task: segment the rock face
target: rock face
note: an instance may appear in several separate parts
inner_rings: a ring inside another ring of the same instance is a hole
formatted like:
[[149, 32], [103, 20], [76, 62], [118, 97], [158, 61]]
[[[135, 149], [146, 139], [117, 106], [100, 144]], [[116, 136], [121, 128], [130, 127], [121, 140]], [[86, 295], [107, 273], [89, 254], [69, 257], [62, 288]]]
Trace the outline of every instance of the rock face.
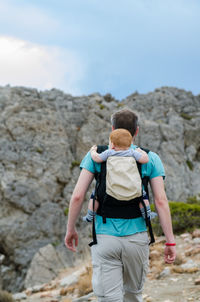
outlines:
[[[37, 272], [33, 269], [36, 262], [40, 264], [42, 257], [47, 261], [47, 267], [51, 269], [48, 258], [43, 257], [45, 253], [57, 259], [58, 266], [71, 266], [87, 256], [89, 251], [87, 244], [89, 240], [90, 228], [79, 219], [78, 226], [81, 232], [79, 251], [75, 256], [65, 249], [63, 242], [66, 226], [66, 219], [70, 197], [79, 174], [79, 163], [92, 144], [107, 144], [110, 130], [110, 117], [111, 113], [127, 106], [138, 113], [140, 120], [140, 133], [137, 139], [137, 144], [158, 153], [162, 159], [166, 170], [166, 189], [169, 200], [184, 201], [190, 196], [200, 194], [200, 184], [199, 180], [200, 170], [200, 96], [194, 96], [189, 92], [173, 88], [162, 88], [145, 95], [133, 94], [121, 102], [116, 101], [109, 95], [103, 96], [96, 94], [88, 96], [74, 97], [55, 89], [48, 91], [40, 92], [34, 89], [7, 86], [0, 88], [0, 233], [0, 257], [2, 263], [0, 269], [0, 286], [10, 291], [18, 291], [25, 287], [37, 285]], [[87, 206], [85, 202], [84, 212]], [[46, 272], [42, 278], [46, 278]]]

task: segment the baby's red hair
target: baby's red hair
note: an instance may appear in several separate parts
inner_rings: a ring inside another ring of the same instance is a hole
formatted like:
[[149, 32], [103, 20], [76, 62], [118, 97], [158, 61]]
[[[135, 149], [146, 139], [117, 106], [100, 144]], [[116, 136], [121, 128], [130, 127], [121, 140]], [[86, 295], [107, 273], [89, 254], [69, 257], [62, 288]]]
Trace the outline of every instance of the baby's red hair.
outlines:
[[131, 146], [132, 140], [133, 139], [132, 136], [129, 131], [125, 129], [120, 128], [112, 131], [110, 135], [110, 140], [112, 144], [113, 142], [114, 147], [123, 148], [129, 148]]

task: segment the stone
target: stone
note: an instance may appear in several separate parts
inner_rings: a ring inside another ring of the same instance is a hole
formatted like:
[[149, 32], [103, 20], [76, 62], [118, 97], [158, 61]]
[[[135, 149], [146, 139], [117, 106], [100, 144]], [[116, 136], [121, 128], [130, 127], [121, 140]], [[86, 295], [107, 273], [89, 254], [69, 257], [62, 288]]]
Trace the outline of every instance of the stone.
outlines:
[[191, 259], [190, 259], [185, 263], [180, 265], [181, 268], [185, 270], [189, 269], [198, 268], [198, 265]]
[[1, 254], [0, 255], [0, 264], [2, 264], [5, 259], [5, 255]]
[[32, 293], [36, 293], [42, 291], [45, 286], [44, 284], [40, 285], [36, 285], [31, 288]]
[[195, 279], [195, 285], [200, 285], [200, 277], [199, 279]]
[[168, 276], [171, 274], [171, 271], [169, 267], [165, 267], [163, 271], [161, 272], [159, 276], [160, 278]]
[[197, 229], [193, 231], [192, 236], [193, 238], [200, 237], [200, 229]]
[[62, 287], [69, 286], [78, 282], [78, 277], [74, 274], [71, 275], [66, 277], [65, 277], [60, 280], [60, 284]]
[[191, 234], [189, 233], [184, 233], [179, 236], [184, 239], [192, 237], [191, 236]]
[[200, 238], [198, 237], [197, 237], [193, 239], [193, 242], [196, 244], [200, 244]]
[[26, 276], [25, 283], [25, 287], [27, 288], [32, 287], [32, 291], [35, 292], [39, 291], [45, 286], [42, 284], [49, 282], [56, 277], [59, 272], [63, 269], [64, 265], [62, 258], [60, 258], [59, 253], [57, 253], [56, 249], [50, 244], [49, 244], [39, 250], [34, 256], [29, 269]]
[[20, 301], [26, 299], [27, 299], [27, 295], [26, 294], [22, 292], [23, 293], [15, 293], [13, 296], [13, 297], [16, 301]]
[[146, 300], [146, 302], [153, 302], [153, 298], [151, 297], [147, 297]]
[[200, 253], [200, 245], [198, 246], [196, 246], [192, 247], [185, 251], [185, 255], [188, 257], [189, 256], [195, 255]]

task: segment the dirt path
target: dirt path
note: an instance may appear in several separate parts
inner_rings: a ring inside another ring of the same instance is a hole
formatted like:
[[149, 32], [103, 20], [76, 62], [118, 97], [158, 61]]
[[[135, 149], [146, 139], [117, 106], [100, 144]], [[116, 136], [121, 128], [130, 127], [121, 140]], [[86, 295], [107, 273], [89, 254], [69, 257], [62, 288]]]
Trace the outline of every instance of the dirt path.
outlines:
[[[144, 302], [200, 302], [200, 229], [196, 237], [191, 234], [183, 234], [180, 236], [176, 236], [177, 248], [177, 257], [175, 263], [172, 265], [166, 265], [163, 259], [164, 245], [164, 241], [162, 237], [157, 238], [156, 243], [150, 249], [150, 266], [149, 271], [143, 292]], [[29, 302], [79, 302], [97, 301], [92, 292], [91, 283], [91, 278], [92, 270], [90, 260], [88, 262], [74, 269], [64, 271], [54, 280], [50, 283], [42, 286], [37, 291], [29, 289], [30, 290], [22, 293], [27, 296], [16, 301]], [[63, 286], [63, 278], [69, 279], [69, 283]], [[77, 282], [70, 282], [75, 278]]]
[[200, 301], [200, 285], [195, 285], [195, 280], [200, 277], [198, 272], [194, 274], [173, 274], [173, 276], [168, 276], [161, 280], [147, 280], [145, 284], [144, 295], [144, 300], [147, 302], [186, 302], [191, 301], [195, 302]]

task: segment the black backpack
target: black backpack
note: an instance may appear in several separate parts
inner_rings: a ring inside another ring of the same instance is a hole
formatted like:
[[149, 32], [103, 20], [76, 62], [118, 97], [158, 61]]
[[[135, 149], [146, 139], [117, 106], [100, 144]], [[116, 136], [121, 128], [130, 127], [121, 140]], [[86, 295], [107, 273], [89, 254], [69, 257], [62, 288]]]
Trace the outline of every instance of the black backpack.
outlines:
[[[138, 197], [131, 200], [125, 201], [122, 202], [107, 194], [106, 191], [106, 161], [101, 164], [101, 171], [95, 173], [95, 177], [96, 181], [95, 190], [93, 200], [93, 209], [94, 211], [95, 200], [98, 200], [99, 203], [99, 207], [97, 211], [98, 215], [102, 216], [103, 223], [106, 223], [106, 218], [117, 218], [130, 219], [137, 218], [142, 216], [139, 206], [140, 201], [142, 203], [145, 211], [145, 215], [146, 219], [145, 218], [146, 226], [148, 227], [151, 240], [149, 244], [155, 242], [151, 224], [150, 218], [147, 217], [147, 213], [146, 206], [143, 200], [142, 194]], [[149, 177], [146, 176], [142, 178], [141, 173], [141, 164], [137, 162], [137, 165], [144, 189], [149, 198], [148, 185], [149, 181]], [[93, 216], [93, 223], [92, 227], [93, 241], [88, 245], [91, 246], [98, 243], [97, 242], [95, 227], [95, 219]], [[100, 153], [108, 149], [108, 145], [98, 145], [97, 148], [97, 152]], [[149, 150], [141, 148], [146, 152], [149, 153]], [[141, 191], [142, 193], [142, 186]]]

